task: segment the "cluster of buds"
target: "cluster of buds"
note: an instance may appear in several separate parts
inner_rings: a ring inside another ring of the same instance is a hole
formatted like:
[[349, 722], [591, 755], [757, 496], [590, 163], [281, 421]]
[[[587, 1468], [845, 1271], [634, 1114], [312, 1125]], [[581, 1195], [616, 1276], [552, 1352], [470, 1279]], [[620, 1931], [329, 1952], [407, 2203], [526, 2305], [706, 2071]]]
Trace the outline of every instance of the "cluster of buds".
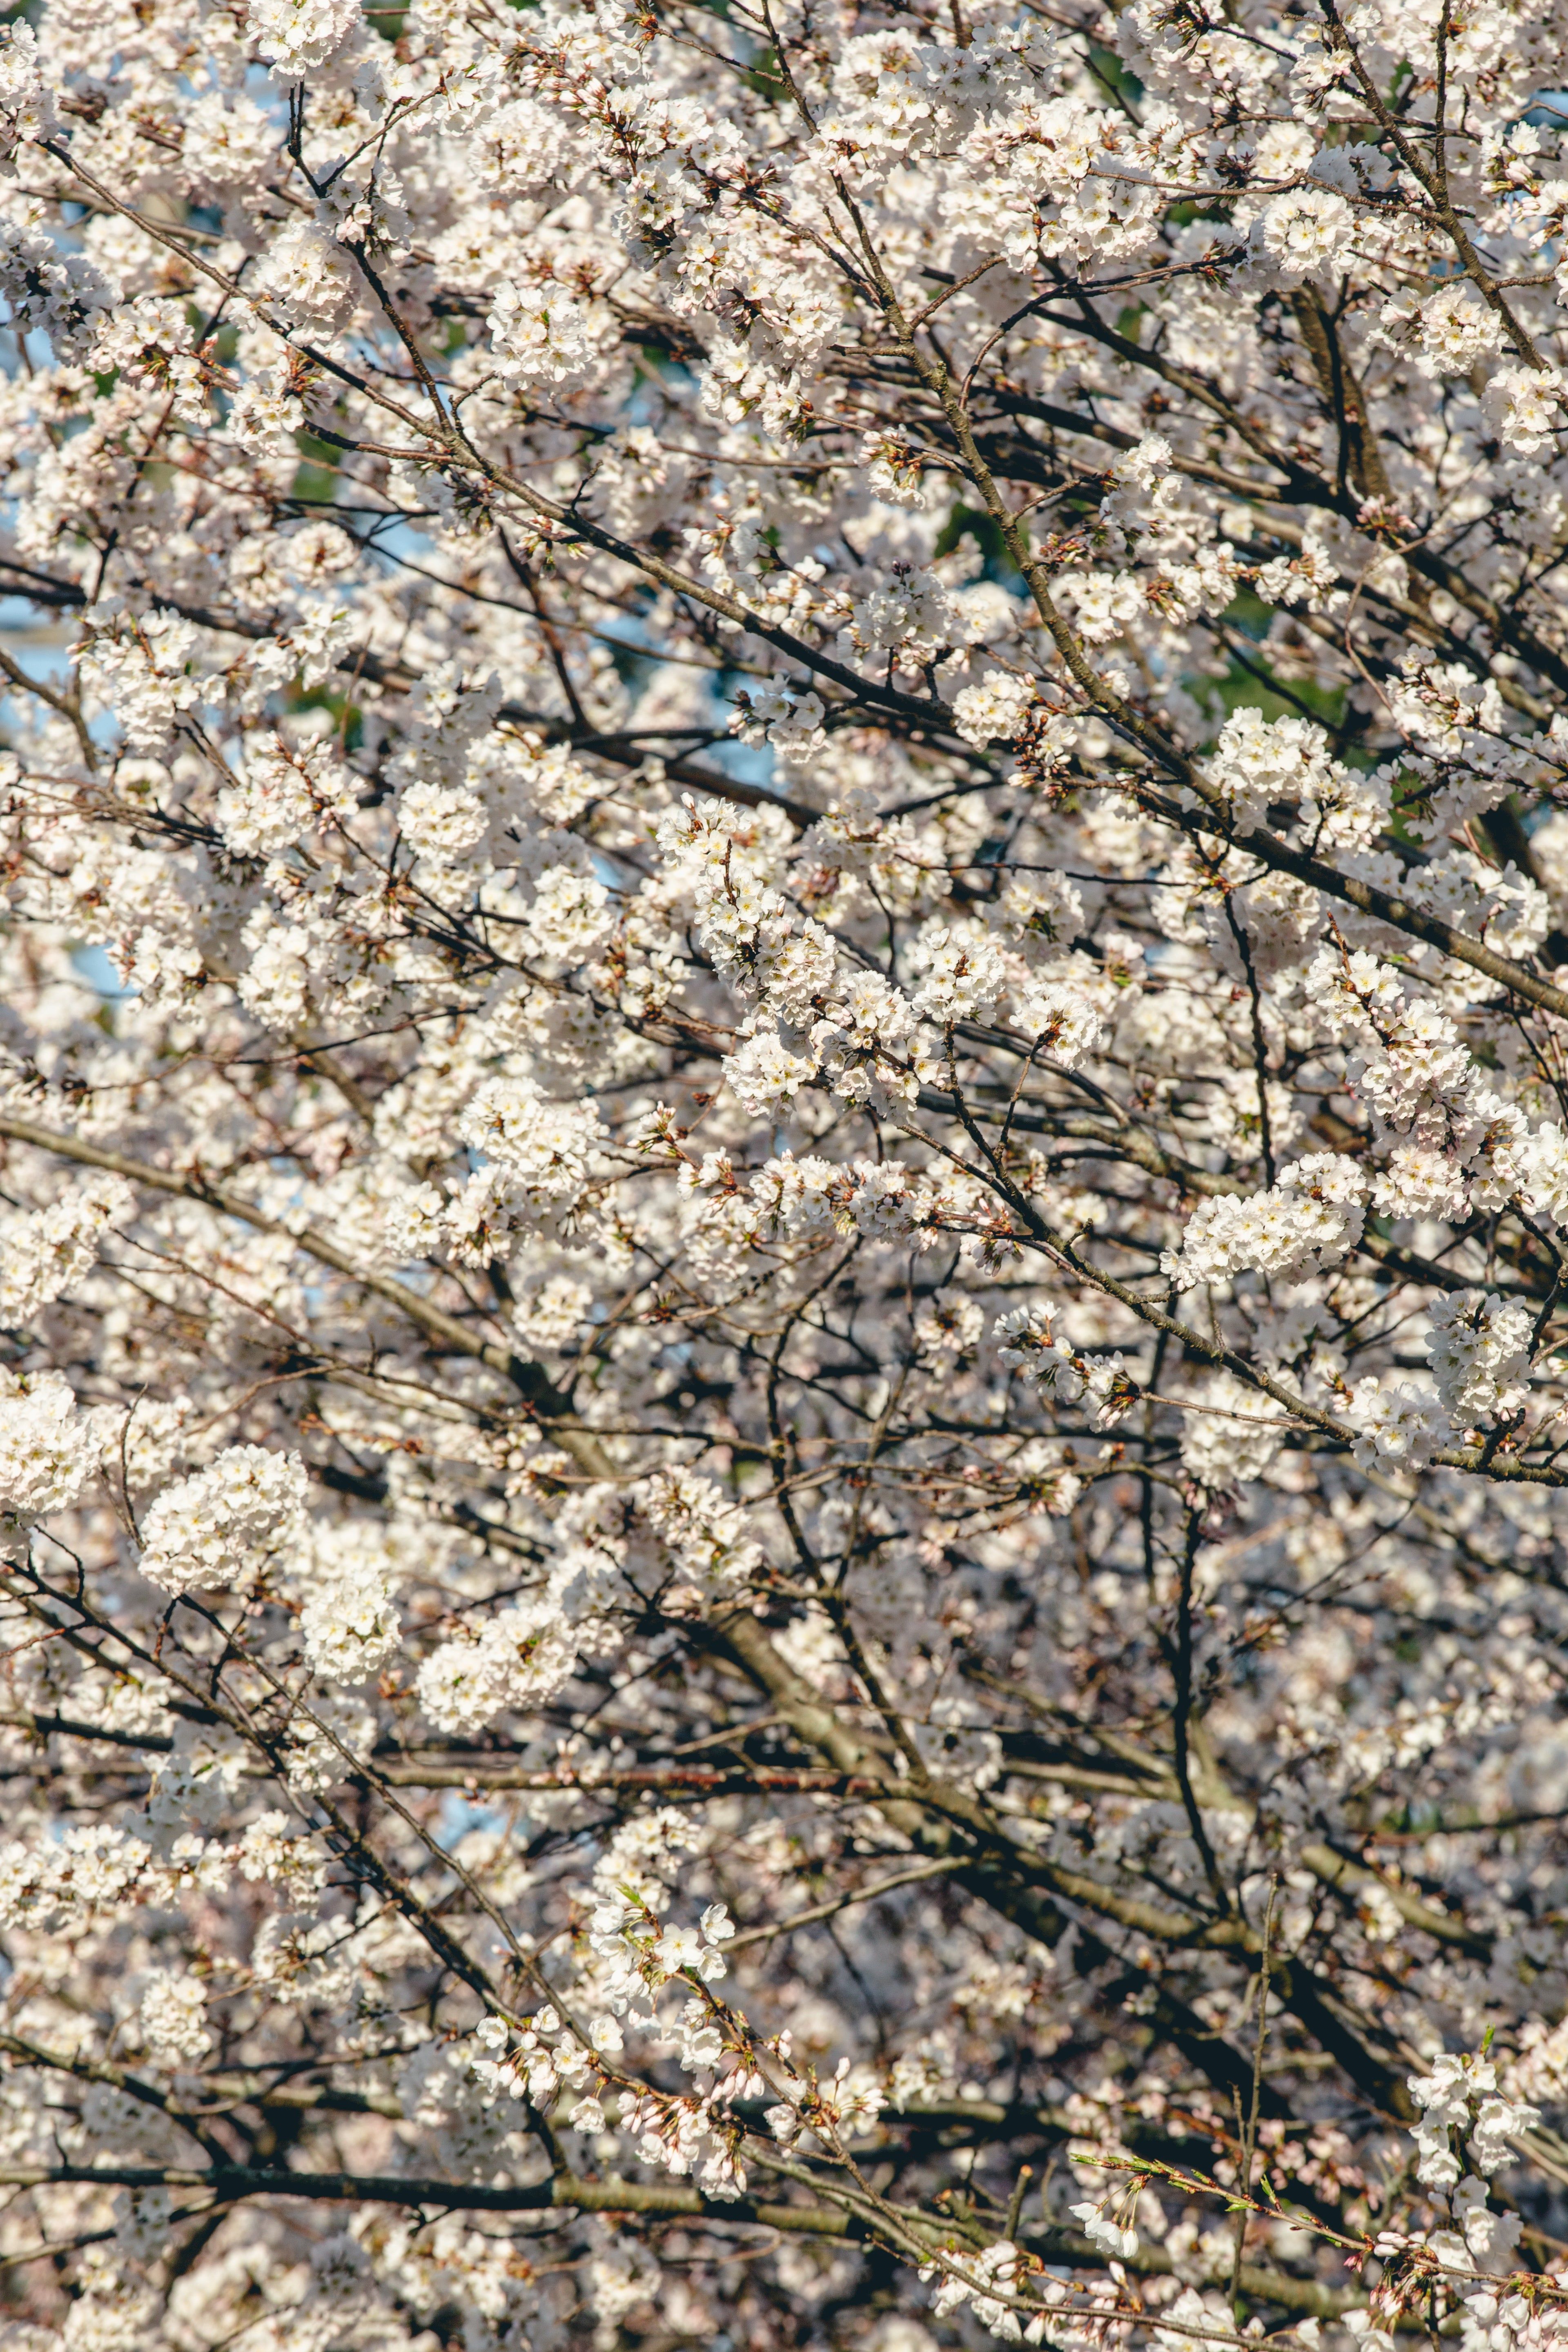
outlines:
[[[731, 2011], [700, 1984], [693, 1997], [685, 2003], [674, 2040], [681, 2070], [699, 2078], [694, 2092], [673, 2095], [645, 2087], [622, 2113], [621, 2129], [636, 2137], [637, 2159], [681, 2177], [693, 2175], [706, 2194], [728, 2200], [744, 2195], [748, 2179], [740, 2153], [746, 2127], [736, 2110], [741, 2102], [762, 2097], [767, 2088], [744, 2018]], [[727, 2056], [734, 2062], [722, 2075], [719, 2072]]]
[[763, 2087], [762, 2077], [742, 2067], [718, 2086], [695, 2095], [666, 2095], [648, 2088], [622, 2113], [621, 2128], [636, 2137], [636, 2154], [639, 2162], [662, 2168], [679, 2179], [694, 2176], [703, 2193], [728, 2200], [744, 2196], [749, 2179], [740, 2152], [745, 2126], [732, 2112], [732, 2101]]

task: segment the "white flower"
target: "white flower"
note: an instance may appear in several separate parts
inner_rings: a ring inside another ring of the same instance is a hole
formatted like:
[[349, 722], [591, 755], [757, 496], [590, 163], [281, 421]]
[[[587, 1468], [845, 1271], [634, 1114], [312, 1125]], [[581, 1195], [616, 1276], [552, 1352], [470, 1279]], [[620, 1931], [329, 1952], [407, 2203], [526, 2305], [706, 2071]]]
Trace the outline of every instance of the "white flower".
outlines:
[[0, 113], [12, 135], [6, 152], [12, 152], [17, 136], [36, 136], [58, 129], [58, 117], [46, 87], [37, 37], [32, 26], [24, 20], [13, 20], [0, 33]]
[[152, 2050], [162, 2058], [196, 2060], [213, 2047], [213, 2037], [205, 2024], [205, 1990], [200, 1979], [187, 1972], [155, 1970], [148, 1977], [140, 2003], [142, 2029]]
[[854, 604], [856, 630], [868, 651], [896, 650], [906, 646], [931, 647], [952, 640], [958, 631], [957, 615], [951, 597], [940, 580], [928, 570], [907, 568], [896, 571]]
[[373, 1673], [396, 1650], [400, 1621], [387, 1587], [384, 1555], [369, 1530], [345, 1527], [321, 1530], [316, 1537], [300, 1624], [308, 1661], [315, 1674], [335, 1681], [359, 1682]]
[[698, 1931], [691, 1927], [666, 1927], [654, 1947], [655, 1955], [661, 1968], [669, 1975], [696, 1968], [702, 1956], [702, 1944]]
[[1482, 399], [1486, 417], [1507, 448], [1521, 457], [1535, 457], [1553, 446], [1563, 425], [1564, 378], [1555, 367], [1520, 367], [1503, 368], [1489, 378]]
[[317, 801], [321, 762], [293, 756], [277, 739], [251, 738], [243, 773], [219, 793], [217, 807], [218, 824], [226, 846], [237, 855], [267, 857], [296, 846], [318, 822]]
[[[6, 302], [11, 324], [23, 335], [34, 331], [47, 337], [58, 360], [66, 363], [83, 358], [118, 298], [118, 290], [81, 253], [62, 252], [43, 228], [8, 218], [0, 222], [0, 299]], [[5, 55], [14, 57], [16, 27], [7, 27], [11, 39]], [[20, 110], [24, 121], [31, 109], [24, 100]]]
[[1531, 1350], [1535, 1318], [1524, 1304], [1479, 1291], [1458, 1291], [1440, 1298], [1430, 1309], [1431, 1334], [1428, 1349], [1438, 1397], [1455, 1430], [1489, 1429], [1519, 1411], [1528, 1396]]
[[209, 1468], [162, 1493], [144, 1514], [142, 1528], [142, 1571], [169, 1592], [179, 1593], [195, 1587], [223, 1587], [242, 1581], [268, 1553], [300, 1540], [308, 1480], [300, 1456], [252, 1445], [227, 1448]]
[[672, 1468], [658, 1473], [641, 1487], [638, 1498], [647, 1518], [682, 1570], [707, 1584], [728, 1587], [743, 1583], [763, 1562], [762, 1548], [749, 1534], [743, 1508], [709, 1478], [690, 1472]]
[[1135, 2230], [1124, 2227], [1108, 2218], [1101, 2207], [1090, 2201], [1084, 2201], [1070, 2207], [1071, 2213], [1083, 2223], [1085, 2233], [1092, 2243], [1110, 2255], [1121, 2260], [1131, 2259], [1139, 2251], [1139, 2240]]
[[481, 799], [470, 790], [426, 782], [410, 784], [399, 801], [399, 824], [405, 837], [422, 856], [442, 864], [458, 859], [476, 847], [488, 830], [489, 819]]
[[293, 79], [320, 69], [339, 48], [361, 16], [358, 0], [248, 0], [247, 30], [259, 56], [273, 65], [279, 79]]
[[460, 1262], [481, 1265], [506, 1250], [516, 1232], [564, 1234], [570, 1230], [596, 1170], [604, 1129], [595, 1106], [546, 1099], [530, 1080], [495, 1078], [479, 1087], [457, 1123], [460, 1136], [486, 1158], [451, 1201], [445, 1218], [450, 1245]]
[[1252, 235], [1255, 246], [1266, 256], [1286, 285], [1294, 283], [1325, 267], [1341, 265], [1355, 232], [1355, 214], [1343, 196], [1325, 187], [1305, 186], [1272, 198], [1263, 208]]
[[984, 1311], [976, 1299], [960, 1297], [923, 1308], [915, 1316], [914, 1329], [922, 1364], [931, 1372], [942, 1373], [974, 1353], [984, 1328]]
[[135, 1206], [134, 1194], [124, 1178], [110, 1174], [95, 1176], [68, 1188], [45, 1209], [10, 1217], [0, 1229], [0, 1324], [11, 1328], [26, 1324], [45, 1306], [68, 1292], [94, 1265], [100, 1237], [129, 1221]]
[[784, 1045], [775, 1028], [757, 1031], [722, 1061], [725, 1079], [743, 1110], [758, 1116], [788, 1104], [816, 1074], [816, 1060], [798, 1055]]
[[528, 383], [565, 383], [582, 376], [595, 362], [605, 343], [605, 325], [601, 306], [589, 306], [558, 283], [519, 285], [509, 280], [497, 289], [489, 320], [495, 360], [505, 380]]
[[1223, 1368], [1207, 1375], [1198, 1385], [1193, 1402], [1199, 1409], [1184, 1416], [1180, 1453], [1184, 1466], [1196, 1483], [1216, 1493], [1232, 1492], [1264, 1475], [1279, 1453], [1284, 1437], [1280, 1407], [1268, 1396]]
[[943, 1027], [962, 1019], [987, 1019], [1006, 983], [1006, 971], [999, 949], [990, 935], [977, 925], [928, 925], [911, 948], [910, 960], [924, 975], [911, 1000], [918, 1013]]
[[1438, 2053], [1428, 2075], [1407, 2077], [1412, 2101], [1424, 2112], [1413, 2133], [1419, 2153], [1417, 2176], [1427, 2186], [1457, 2189], [1455, 2204], [1468, 2241], [1473, 2231], [1489, 2248], [1493, 2233], [1481, 2218], [1486, 2198], [1483, 2183], [1473, 2179], [1460, 2189], [1461, 2168], [1450, 2146], [1449, 2134], [1470, 2129], [1470, 2155], [1482, 2174], [1492, 2174], [1511, 2159], [1511, 2140], [1541, 2121], [1538, 2111], [1527, 2103], [1509, 2100], [1498, 2095], [1496, 2066], [1486, 2058], [1447, 2052]]
[[1222, 1194], [1200, 1201], [1190, 1217], [1179, 1250], [1163, 1255], [1162, 1265], [1183, 1289], [1249, 1269], [1287, 1282], [1338, 1265], [1362, 1237], [1368, 1182], [1360, 1163], [1343, 1155], [1318, 1152], [1280, 1169], [1277, 1184], [1250, 1197]]
[[1246, 832], [1266, 823], [1271, 804], [1299, 805], [1330, 798], [1338, 774], [1328, 754], [1328, 736], [1316, 723], [1291, 715], [1268, 721], [1257, 706], [1241, 706], [1227, 717], [1206, 770], [1210, 780], [1232, 801], [1238, 828]]
[[1013, 1025], [1037, 1040], [1037, 1051], [1067, 1068], [1074, 1068], [1106, 1042], [1107, 1029], [1099, 1013], [1084, 995], [1066, 983], [1047, 981], [1032, 981], [1016, 997]]
[[50, 1372], [35, 1376], [24, 1382], [0, 1370], [0, 1515], [27, 1520], [62, 1509], [76, 1500], [99, 1468], [100, 1443], [92, 1422], [79, 1411], [74, 1392], [61, 1375]]
[[979, 683], [963, 688], [953, 699], [953, 715], [956, 730], [965, 740], [981, 747], [994, 740], [1010, 740], [1016, 733], [1025, 714], [1037, 698], [1033, 682], [994, 669], [987, 669]]
[[358, 299], [358, 280], [344, 247], [311, 219], [292, 219], [266, 251], [252, 278], [250, 291], [278, 303], [288, 316], [306, 327], [331, 330], [345, 322]]
[[[1432, 163], [1441, 7], [1221, 5], [821, 7], [663, 9], [641, 0], [33, 0], [0, 10], [0, 419], [7, 668], [0, 779], [0, 1902], [6, 1979], [0, 2169], [48, 2182], [5, 2229], [6, 2311], [0, 2352], [388, 2352], [414, 2342], [581, 2352], [710, 2334], [919, 2352], [943, 2341], [1164, 2352], [1228, 2333], [1235, 2213], [1119, 2165], [1125, 2134], [1224, 2125], [1226, 2051], [1268, 2042], [1269, 2176], [1369, 2226], [1368, 2305], [1334, 2341], [1392, 2352], [1413, 2318], [1467, 2352], [1568, 2352], [1550, 2267], [1553, 2158], [1534, 2118], [1568, 2114], [1563, 1552], [1568, 1545], [1568, 150], [1546, 115], [1568, 11], [1475, 0], [1447, 16], [1450, 193], [1487, 270], [1468, 275], [1345, 47]], [[796, 2161], [873, 2161], [863, 2245], [810, 2228], [759, 2252], [614, 2203], [747, 2201], [752, 2126]], [[270, 2108], [274, 2179], [381, 2188], [318, 2229], [241, 2200], [214, 2236], [181, 2192], [114, 2187], [233, 2158]], [[601, 2189], [526, 2262], [552, 2126]], [[1336, 2247], [1264, 2226], [1294, 2301], [1342, 2301]], [[1418, 2053], [1404, 2158], [1376, 2074], [1394, 2047]], [[1039, 2100], [1071, 2136], [1042, 2184]], [[1171, 1778], [1185, 1716], [1201, 1825]], [[1274, 2010], [1255, 1968], [1273, 1879]]]
[[1353, 1449], [1356, 1460], [1364, 1467], [1387, 1465], [1423, 1469], [1451, 1435], [1447, 1419], [1436, 1399], [1403, 1382], [1385, 1389], [1374, 1373], [1357, 1381], [1345, 1410], [1345, 1418], [1359, 1433]]

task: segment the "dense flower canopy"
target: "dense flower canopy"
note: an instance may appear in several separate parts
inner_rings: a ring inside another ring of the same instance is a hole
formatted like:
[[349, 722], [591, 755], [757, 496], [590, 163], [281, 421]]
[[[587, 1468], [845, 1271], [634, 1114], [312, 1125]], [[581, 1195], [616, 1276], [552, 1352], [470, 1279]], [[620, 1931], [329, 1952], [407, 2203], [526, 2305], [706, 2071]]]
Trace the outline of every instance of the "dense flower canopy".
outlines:
[[1565, 0], [35, 0], [0, 26], [1, 614], [0, 1234], [0, 2346], [4, 2352], [589, 2352], [1215, 2345], [1543, 2347], [1568, 2326], [1568, 171], [1550, 95], [1568, 42]]

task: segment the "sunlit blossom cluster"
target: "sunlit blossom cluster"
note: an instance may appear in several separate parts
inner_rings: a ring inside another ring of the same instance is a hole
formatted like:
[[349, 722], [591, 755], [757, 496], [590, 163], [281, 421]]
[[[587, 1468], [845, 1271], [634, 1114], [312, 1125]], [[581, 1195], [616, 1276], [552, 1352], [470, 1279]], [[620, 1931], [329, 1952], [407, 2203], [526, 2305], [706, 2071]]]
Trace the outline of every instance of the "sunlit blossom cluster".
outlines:
[[1568, 2345], [1568, 139], [1560, 96], [1568, 2], [728, 0], [26, 0], [0, 25], [0, 2352], [976, 2352], [976, 2347], [1545, 2352]]

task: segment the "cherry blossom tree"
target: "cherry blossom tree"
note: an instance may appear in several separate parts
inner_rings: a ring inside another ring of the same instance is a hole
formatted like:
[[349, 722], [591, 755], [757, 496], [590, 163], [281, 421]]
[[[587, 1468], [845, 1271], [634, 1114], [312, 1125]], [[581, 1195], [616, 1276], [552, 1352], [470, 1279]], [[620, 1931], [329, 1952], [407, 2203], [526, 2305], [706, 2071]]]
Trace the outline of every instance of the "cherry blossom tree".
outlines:
[[1568, 178], [1549, 94], [1568, 41], [1564, 0], [34, 0], [0, 32], [5, 925], [0, 1058], [0, 2347], [6, 2352], [638, 2352], [1228, 2346], [1536, 2352], [1568, 2326]]

